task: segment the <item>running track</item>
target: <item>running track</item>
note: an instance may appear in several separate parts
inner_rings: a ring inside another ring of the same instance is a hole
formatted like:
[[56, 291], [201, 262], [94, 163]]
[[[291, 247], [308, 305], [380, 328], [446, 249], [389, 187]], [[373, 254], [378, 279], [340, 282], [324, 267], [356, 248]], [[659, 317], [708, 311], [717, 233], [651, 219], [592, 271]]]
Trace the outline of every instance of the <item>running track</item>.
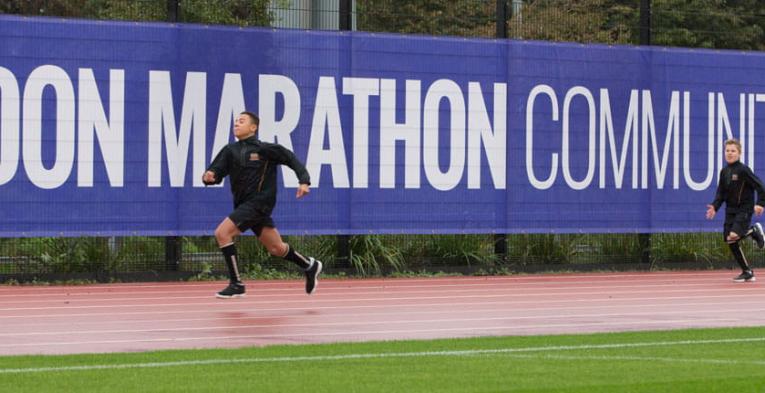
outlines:
[[213, 294], [226, 284], [221, 282], [117, 284], [60, 287], [0, 286], [0, 355], [123, 352], [169, 349], [229, 347], [359, 341], [626, 331], [735, 326], [765, 326], [765, 290], [762, 283], [732, 283], [733, 271], [706, 271], [702, 272], [670, 272], [399, 279], [322, 280], [314, 296], [304, 295], [302, 281], [257, 281], [248, 283], [248, 296], [240, 299], [215, 299]]

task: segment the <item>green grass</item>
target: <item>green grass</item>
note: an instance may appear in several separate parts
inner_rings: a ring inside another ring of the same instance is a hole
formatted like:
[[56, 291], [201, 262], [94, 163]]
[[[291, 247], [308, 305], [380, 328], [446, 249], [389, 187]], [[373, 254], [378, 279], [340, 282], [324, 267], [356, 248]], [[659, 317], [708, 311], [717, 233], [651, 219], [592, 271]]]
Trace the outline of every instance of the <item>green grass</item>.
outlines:
[[583, 335], [488, 338], [271, 347], [216, 350], [196, 350], [94, 355], [0, 357], [0, 392], [11, 392], [245, 392], [588, 392], [765, 392], [765, 326], [755, 328], [715, 329]]

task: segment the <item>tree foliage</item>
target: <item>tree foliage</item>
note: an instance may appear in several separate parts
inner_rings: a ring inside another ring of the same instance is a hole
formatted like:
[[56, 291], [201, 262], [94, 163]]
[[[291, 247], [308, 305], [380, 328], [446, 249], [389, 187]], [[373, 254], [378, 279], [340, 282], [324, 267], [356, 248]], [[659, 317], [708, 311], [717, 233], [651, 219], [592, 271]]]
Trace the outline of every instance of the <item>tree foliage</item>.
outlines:
[[[765, 48], [765, 2], [757, 0], [651, 0], [652, 41], [654, 45], [731, 49], [761, 50]], [[513, 36], [528, 39], [630, 44], [639, 44], [639, 0], [530, 0], [525, 2], [521, 15], [514, 15], [510, 25]]]
[[[657, 45], [693, 47], [759, 50], [765, 49], [765, 0], [652, 0], [652, 42]], [[520, 11], [510, 16], [508, 23], [508, 35], [513, 38], [524, 39], [616, 44], [639, 44], [640, 0], [524, 0]], [[357, 0], [358, 29], [367, 31], [484, 37], [494, 37], [496, 2], [483, 0], [416, 0], [412, 1], [392, 0]]]
[[269, 0], [185, 0], [181, 2], [181, 17], [183, 22], [196, 23], [217, 24], [247, 26], [270, 26], [273, 17], [269, 9]]
[[[167, 1], [163, 0], [6, 0], [0, 4], [0, 13], [83, 18], [94, 19], [133, 20], [142, 21], [168, 21], [168, 10]], [[178, 22], [248, 26], [269, 26], [272, 20], [272, 15], [269, 10], [269, 0], [180, 0]]]
[[658, 45], [728, 49], [760, 50], [765, 49], [765, 4], [760, 0], [654, 0], [653, 11], [653, 43]]
[[[652, 43], [657, 45], [730, 49], [765, 50], [765, 0], [652, 0]], [[617, 44], [639, 44], [639, 0], [523, 0], [520, 11], [508, 16], [508, 33], [511, 38], [525, 39]], [[357, 29], [364, 31], [491, 38], [495, 36], [496, 7], [499, 0], [356, 0]], [[0, 13], [105, 19], [156, 21], [168, 21], [167, 0], [5, 0], [0, 3]], [[270, 8], [276, 5], [287, 9], [296, 3], [285, 0], [179, 0], [179, 22], [249, 26], [269, 26], [274, 18]], [[513, 0], [504, 0], [512, 10]]]
[[479, 37], [493, 37], [495, 30], [494, 26], [496, 5], [493, 1], [459, 1], [437, 0], [413, 0], [409, 1], [393, 0], [357, 0], [357, 29], [363, 31], [417, 34], [444, 35]]
[[628, 44], [635, 41], [637, 36], [637, 23], [639, 15], [633, 1], [597, 0], [536, 0], [525, 3], [520, 12], [512, 15], [509, 25], [509, 35], [514, 38], [539, 40], [568, 41], [591, 43]]

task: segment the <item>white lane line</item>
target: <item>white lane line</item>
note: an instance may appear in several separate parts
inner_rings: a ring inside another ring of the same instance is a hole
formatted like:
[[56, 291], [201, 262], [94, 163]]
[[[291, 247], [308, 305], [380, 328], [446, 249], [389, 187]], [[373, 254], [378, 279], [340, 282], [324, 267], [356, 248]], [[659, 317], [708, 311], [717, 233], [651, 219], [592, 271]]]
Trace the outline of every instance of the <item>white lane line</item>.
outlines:
[[[408, 301], [447, 299], [463, 299], [472, 298], [479, 299], [529, 297], [530, 293], [522, 292], [520, 293], [510, 293], [475, 295], [456, 295], [401, 297], [397, 296], [391, 297], [382, 296], [376, 297], [340, 299], [327, 297], [317, 296], [310, 299], [312, 304], [329, 303]], [[39, 307], [14, 307], [0, 308], [0, 312], [19, 311], [63, 310], [82, 309], [118, 308], [141, 307], [146, 308], [211, 305], [223, 301], [214, 299], [210, 302], [200, 303], [168, 303], [126, 304], [91, 305], [73, 306], [68, 305]], [[616, 301], [621, 299], [617, 296], [630, 295], [649, 294], [654, 296], [658, 294], [685, 293], [689, 295], [675, 298], [688, 298], [711, 297], [707, 295], [693, 295], [694, 291], [690, 291], [683, 289], [657, 291], [653, 290], [643, 291], [627, 291], [615, 292], [611, 291], [570, 293], [560, 294], [568, 298], [575, 296], [605, 296]], [[255, 294], [254, 296], [237, 301], [254, 305], [307, 303], [305, 295], [302, 300], [259, 301]], [[747, 285], [746, 288], [738, 288], [734, 291], [741, 297], [745, 297], [751, 301], [757, 296], [765, 298], [765, 292], [755, 286]], [[699, 289], [698, 292], [709, 293], [729, 293], [733, 290], [723, 289], [719, 290], [709, 289]], [[177, 300], [185, 298], [174, 298], [160, 297], [154, 298], [138, 299], [143, 301], [158, 300]], [[545, 295], [543, 299], [537, 298], [538, 302], [556, 301]], [[590, 301], [599, 299], [577, 299], [581, 301]], [[207, 296], [200, 298], [212, 298]], [[672, 297], [662, 297], [667, 299]]]
[[[357, 309], [391, 307], [409, 307], [467, 305], [476, 304], [506, 304], [511, 305], [540, 304], [540, 300], [517, 300], [506, 302], [450, 303], [410, 303], [411, 301], [428, 300], [475, 299], [479, 300], [489, 298], [508, 297], [504, 295], [498, 296], [488, 296], [468, 296], [454, 297], [450, 296], [434, 297], [395, 298], [374, 299], [378, 303], [357, 305], [317, 305], [315, 301], [319, 297], [290, 303], [310, 304], [306, 306], [293, 307], [289, 306], [277, 307], [273, 302], [260, 303], [248, 302], [247, 298], [232, 300], [213, 300], [209, 302], [197, 303], [167, 303], [147, 305], [78, 306], [51, 308], [40, 308], [44, 310], [55, 309], [79, 310], [83, 309], [144, 308], [169, 307], [173, 308], [191, 307], [195, 310], [209, 306], [215, 307], [205, 312], [246, 312], [297, 311]], [[545, 300], [544, 303], [560, 303], [564, 304], [577, 303], [618, 302], [620, 307], [635, 307], [624, 302], [637, 301], [639, 306], [649, 301], [695, 300], [704, 299], [744, 299], [748, 303], [756, 303], [759, 297], [746, 293], [733, 295], [705, 295], [649, 297], [583, 299], [563, 299]], [[113, 315], [129, 315], [184, 314], [190, 311], [172, 310], [158, 310], [156, 311], [124, 311], [112, 313], [82, 313], [42, 314], [0, 315], [0, 319], [16, 319], [76, 317], [101, 317]], [[232, 303], [236, 302], [239, 308], [227, 309], [217, 309], [225, 302]], [[371, 299], [351, 299], [338, 302], [367, 301]], [[393, 300], [406, 302], [404, 304], [388, 303]], [[329, 299], [322, 303], [333, 303]], [[672, 305], [675, 303], [664, 303], [664, 305]], [[765, 293], [761, 293], [761, 297], [765, 298]], [[22, 307], [21, 311], [28, 310]], [[267, 308], [258, 308], [262, 306]], [[590, 306], [581, 306], [586, 308]]]
[[[406, 306], [391, 306], [387, 307], [375, 306], [346, 307], [350, 309], [371, 310], [371, 312], [345, 312], [333, 314], [321, 314], [322, 318], [348, 318], [381, 317], [385, 316], [389, 318], [399, 315], [501, 313], [511, 312], [518, 314], [533, 312], [538, 314], [518, 317], [523, 318], [575, 318], [586, 314], [576, 314], [575, 311], [593, 311], [601, 309], [610, 309], [625, 310], [649, 308], [651, 316], [662, 312], [677, 313], [679, 308], [704, 307], [703, 311], [683, 310], [683, 314], [699, 312], [740, 312], [747, 313], [747, 318], [751, 318], [752, 307], [748, 304], [732, 304], [728, 300], [719, 302], [671, 303], [668, 304], [654, 303], [628, 305], [604, 305], [557, 307], [548, 307], [531, 302], [526, 302], [535, 306], [531, 308], [480, 308], [480, 306], [516, 305], [516, 303], [504, 302], [449, 303], [437, 303], [410, 305], [406, 308], [417, 308], [411, 311], [401, 311]], [[56, 322], [48, 321], [32, 323], [9, 323], [5, 326], [17, 329], [27, 329], [41, 326], [49, 329], [53, 326], [84, 326], [117, 324], [121, 325], [130, 324], [186, 323], [270, 319], [278, 318], [293, 319], [300, 319], [307, 316], [293, 313], [292, 311], [300, 311], [317, 310], [314, 308], [307, 308], [284, 309], [280, 308], [255, 310], [249, 315], [220, 317], [228, 313], [244, 314], [241, 309], [218, 309], [212, 310], [164, 312], [159, 311], [146, 313], [139, 312], [127, 313], [83, 314], [58, 315], [67, 321]], [[183, 318], [159, 319], [155, 317], [141, 318], [112, 319], [104, 317], [178, 314], [186, 315], [199, 314], [208, 316], [201, 318]], [[98, 316], [100, 320], [71, 320], [83, 316], [91, 317]], [[599, 315], [635, 315], [635, 313], [611, 313]], [[396, 312], [376, 311], [386, 308], [397, 308]], [[672, 311], [656, 311], [662, 308], [672, 307]], [[714, 306], [723, 306], [719, 309], [708, 309]], [[562, 313], [558, 316], [549, 316], [554, 313]], [[433, 309], [440, 307], [448, 309], [443, 310]]]
[[[356, 285], [334, 286], [322, 280], [322, 292], [340, 292], [360, 290], [439, 289], [468, 288], [539, 288], [543, 283], [545, 289], [557, 286], [561, 289], [586, 289], [589, 284], [597, 287], [615, 288], [655, 286], [696, 286], [703, 285], [707, 286], [712, 283], [721, 283], [730, 284], [729, 280], [722, 281], [718, 278], [689, 281], [673, 279], [659, 280], [652, 280], [645, 284], [637, 283], [633, 280], [599, 280], [567, 282], [546, 281], [534, 282], [489, 282], [467, 283], [411, 285]], [[60, 296], [122, 295], [146, 294], [208, 293], [219, 289], [226, 284], [201, 286], [191, 284], [187, 286], [165, 287], [165, 290], [136, 291], [135, 289], [118, 287], [103, 287], [104, 291], [96, 291], [91, 288], [71, 287], [58, 287], [61, 291]], [[253, 283], [245, 282], [261, 295], [276, 296], [285, 293], [291, 293], [303, 287], [303, 282], [287, 282], [279, 287], [267, 286], [257, 281]], [[55, 294], [37, 291], [37, 288], [23, 287], [16, 287], [14, 291], [0, 291], [0, 299], [11, 294], [14, 298], [23, 297], [49, 297]], [[26, 290], [34, 291], [32, 293], [18, 293]], [[628, 285], [613, 285], [623, 283]]]
[[[487, 276], [471, 277], [457, 276], [441, 278], [437, 277], [420, 279], [406, 278], [366, 279], [352, 279], [346, 280], [328, 279], [322, 280], [322, 286], [335, 287], [356, 287], [355, 283], [364, 282], [364, 285], [380, 284], [372, 287], [411, 286], [409, 285], [394, 285], [397, 284], [429, 284], [446, 281], [473, 282], [506, 282], [510, 283], [543, 284], [557, 281], [562, 282], [570, 281], [574, 284], [584, 282], [582, 279], [606, 279], [605, 283], [623, 279], [632, 282], [636, 278], [642, 278], [652, 281], [658, 279], [670, 280], [688, 277], [695, 277], [717, 281], [717, 279], [711, 279], [719, 276], [728, 278], [734, 271], [723, 271], [699, 272], [648, 272], [640, 274], [621, 274], [617, 273], [589, 274], [537, 274], [506, 276]], [[106, 284], [67, 286], [52, 286], [0, 285], [0, 295], [4, 292], [11, 292], [21, 289], [32, 289], [36, 292], [83, 290], [103, 290], [151, 288], [186, 288], [190, 287], [209, 288], [213, 289], [226, 283], [222, 281], [211, 281], [213, 282], [195, 283], [143, 284]], [[287, 285], [301, 286], [302, 281], [296, 280], [279, 280], [257, 281], [259, 287], [281, 287]]]
[[[573, 345], [509, 348], [475, 349], [461, 350], [379, 353], [358, 353], [338, 355], [316, 356], [293, 356], [256, 358], [190, 360], [180, 361], [85, 365], [75, 366], [20, 368], [8, 368], [0, 369], [0, 374], [25, 374], [36, 373], [132, 369], [186, 366], [221, 365], [259, 363], [321, 362], [343, 360], [361, 360], [393, 358], [442, 357], [455, 357], [485, 355], [495, 355], [556, 352], [604, 349], [623, 349], [653, 347], [686, 346], [717, 344], [752, 343], [765, 341], [763, 337], [705, 340], [661, 341], [649, 342]], [[652, 358], [624, 357], [624, 360], [667, 359], [658, 357]], [[760, 361], [743, 363], [759, 365], [765, 363]], [[694, 362], [704, 361], [704, 359], [685, 359]], [[709, 363], [727, 361], [708, 359]], [[685, 360], [676, 358], [676, 362]]]
[[[134, 301], [180, 299], [210, 299], [210, 292], [196, 290], [187, 292], [139, 292], [80, 293], [61, 295], [55, 298], [46, 293], [46, 299], [22, 300], [15, 300], [21, 297], [29, 295], [14, 295], [12, 300], [5, 300], [0, 296], [0, 305], [13, 305], [70, 302], [95, 302]], [[398, 296], [407, 295], [436, 293], [479, 293], [483, 292], [516, 293], [521, 291], [528, 296], [537, 292], [533, 290], [511, 286], [501, 286], [497, 288], [489, 288], [482, 286], [469, 285], [467, 286], [446, 286], [433, 289], [430, 285], [426, 288], [413, 288], [409, 290], [382, 288], [378, 291], [367, 291], [332, 293], [333, 296], [383, 296], [393, 291]], [[565, 291], [567, 295], [575, 295], [581, 293], [590, 293], [580, 291], [603, 290], [613, 293], [623, 293], [622, 289], [632, 289], [636, 288], [647, 291], [653, 288], [672, 288], [671, 292], [676, 292], [683, 288], [698, 288], [707, 292], [713, 289], [706, 283], [670, 283], [666, 284], [653, 284], [614, 286], [609, 285], [568, 287], [552, 285], [538, 288], [538, 293], [549, 294], [553, 292]], [[250, 291], [260, 299], [269, 298], [304, 297], [303, 293], [299, 293], [293, 288], [289, 289], [289, 293], [263, 293], [256, 288]], [[750, 285], [742, 289], [753, 289], [754, 287]], [[731, 288], [718, 288], [715, 290], [727, 290]], [[139, 297], [132, 297], [123, 295], [139, 295]], [[323, 288], [322, 293], [330, 292]]]
[[[493, 301], [485, 302], [432, 303], [384, 306], [380, 305], [352, 306], [340, 308], [323, 307], [271, 308], [252, 310], [232, 309], [226, 308], [209, 310], [132, 312], [118, 313], [40, 315], [24, 317], [25, 320], [34, 317], [55, 317], [66, 320], [61, 322], [43, 321], [34, 323], [6, 324], [15, 328], [27, 328], [39, 326], [71, 325], [75, 322], [78, 326], [117, 323], [121, 324], [132, 323], [155, 323], [235, 320], [279, 318], [302, 318], [303, 314], [295, 314], [296, 311], [300, 312], [322, 310], [372, 310], [372, 312], [366, 312], [322, 314], [322, 317], [329, 318], [419, 314], [498, 312], [505, 313], [509, 311], [516, 313], [533, 312], [546, 314], [539, 317], [547, 317], [550, 313], [584, 311], [592, 311], [600, 309], [625, 309], [648, 308], [654, 311], [658, 308], [672, 307], [675, 312], [682, 307], [699, 307], [724, 306], [723, 310], [735, 310], [735, 305], [729, 301], [676, 303], [640, 303], [632, 305], [598, 305], [550, 307], [532, 301], [514, 302]], [[187, 318], [157, 319], [157, 317], [116, 319], [112, 320], [107, 317], [124, 316], [148, 316], [149, 315], [208, 315], [203, 318]], [[534, 305], [532, 308], [479, 308], [483, 306], [516, 306], [524, 304]], [[79, 317], [98, 317], [99, 321], [85, 320], [71, 321]], [[249, 315], [226, 317], [219, 316], [229, 313], [244, 314], [246, 311]], [[396, 308], [396, 312], [375, 312], [379, 309]], [[744, 311], [750, 310], [750, 305], [741, 305]], [[416, 308], [411, 311], [401, 311], [400, 308]], [[566, 315], [575, 316], [580, 314], [571, 313]], [[434, 309], [439, 307], [449, 309], [445, 310]]]
[[459, 332], [470, 333], [478, 331], [504, 332], [533, 329], [538, 330], [566, 328], [617, 326], [627, 325], [632, 328], [656, 325], [671, 325], [698, 326], [702, 323], [720, 322], [731, 323], [740, 321], [727, 318], [710, 318], [706, 319], [694, 318], [688, 319], [649, 321], [612, 321], [606, 322], [572, 323], [555, 324], [547, 323], [536, 325], [510, 326], [496, 326], [492, 327], [476, 326], [449, 328], [423, 329], [398, 329], [363, 331], [353, 330], [330, 332], [308, 332], [277, 334], [232, 335], [213, 337], [209, 336], [199, 337], [180, 337], [145, 339], [76, 341], [60, 342], [55, 341], [49, 342], [43, 342], [0, 344], [0, 348], [5, 348], [65, 346], [88, 346], [104, 344], [152, 343], [171, 342], [210, 341], [241, 339], [260, 339], [322, 337], [342, 336], [346, 338], [355, 336], [388, 335], [394, 334], [398, 336], [405, 335], [432, 333]]
[[548, 354], [528, 355], [513, 353], [505, 353], [500, 356], [523, 359], [534, 359], [538, 360], [542, 359], [572, 361], [573, 360], [590, 360], [611, 362], [616, 361], [661, 362], [674, 363], [672, 364], [683, 363], [710, 364], [715, 365], [747, 365], [760, 366], [765, 365], [765, 360], [746, 360], [724, 359], [692, 358], [659, 357], [651, 356], [619, 356], [621, 355], [611, 356], [606, 355], [600, 356], [555, 355]]
[[[460, 318], [414, 319], [396, 319], [395, 316], [408, 313], [378, 313], [374, 316], [386, 316], [385, 321], [377, 320], [365, 320], [359, 321], [352, 315], [343, 315], [355, 319], [351, 321], [325, 322], [310, 321], [315, 318], [308, 317], [306, 323], [273, 323], [247, 324], [233, 326], [229, 325], [138, 329], [84, 330], [0, 333], [0, 337], [58, 336], [113, 334], [185, 332], [252, 329], [265, 328], [269, 329], [278, 328], [295, 328], [310, 327], [314, 328], [344, 326], [350, 326], [410, 324], [445, 324], [450, 323], [504, 321], [549, 320], [556, 320], [560, 319], [571, 320], [581, 318], [626, 318], [666, 316], [672, 316], [679, 313], [681, 317], [686, 318], [709, 314], [720, 316], [727, 314], [735, 314], [741, 316], [743, 311], [749, 313], [746, 320], [751, 322], [761, 320], [765, 321], [765, 318], [758, 319], [750, 317], [752, 312], [765, 312], [765, 307], [757, 308], [748, 306], [742, 309], [733, 309], [729, 307], [722, 309], [708, 309], [691, 313], [674, 310], [630, 313], [604, 313], [584, 314], [516, 316]], [[495, 310], [479, 310], [479, 312], [499, 314], [508, 311], [502, 308]], [[407, 314], [423, 315], [429, 312], [421, 311]], [[622, 323], [629, 323], [627, 319]], [[260, 319], [256, 317], [249, 319]]]

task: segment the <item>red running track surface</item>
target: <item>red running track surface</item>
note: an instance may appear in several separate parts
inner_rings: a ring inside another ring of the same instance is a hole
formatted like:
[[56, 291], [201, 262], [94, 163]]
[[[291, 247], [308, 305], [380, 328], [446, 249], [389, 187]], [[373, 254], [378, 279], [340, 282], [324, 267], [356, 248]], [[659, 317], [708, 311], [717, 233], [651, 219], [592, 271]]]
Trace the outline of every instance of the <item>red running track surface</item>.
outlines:
[[322, 280], [314, 296], [305, 295], [302, 281], [256, 281], [247, 283], [248, 296], [240, 299], [216, 299], [213, 294], [225, 286], [223, 282], [116, 284], [77, 286], [0, 286], [0, 355], [124, 352], [170, 349], [230, 347], [384, 340], [451, 338], [485, 336], [604, 332], [713, 327], [765, 326], [765, 291], [760, 283], [734, 283], [730, 279], [738, 273], [731, 271], [706, 271], [702, 272], [665, 272], [394, 279], [368, 279]]

